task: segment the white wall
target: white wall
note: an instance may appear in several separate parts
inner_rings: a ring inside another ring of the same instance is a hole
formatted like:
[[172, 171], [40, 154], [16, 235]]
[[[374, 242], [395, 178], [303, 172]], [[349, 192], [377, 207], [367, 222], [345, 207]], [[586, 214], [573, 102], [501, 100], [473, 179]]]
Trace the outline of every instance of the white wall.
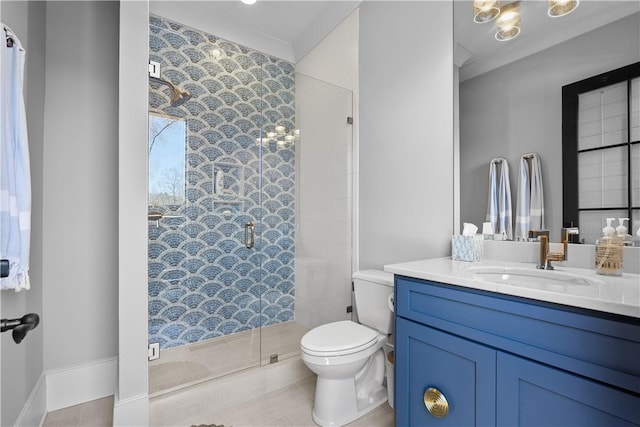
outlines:
[[295, 271], [296, 283], [295, 320], [310, 328], [329, 322], [352, 318], [345, 308], [351, 304], [351, 284], [353, 241], [354, 126], [347, 124], [346, 118], [354, 115], [354, 92], [357, 88], [358, 15], [357, 10], [328, 35], [296, 65], [296, 120], [302, 136], [296, 150], [296, 248]]
[[460, 86], [460, 117], [461, 221], [481, 224], [485, 219], [487, 203], [489, 161], [495, 157], [504, 157], [509, 161], [513, 208], [515, 212], [520, 155], [530, 152], [538, 152], [542, 162], [546, 226], [551, 231], [553, 240], [559, 239], [562, 225], [562, 86], [639, 61], [640, 57], [640, 16], [635, 14], [536, 54], [464, 82]]
[[453, 86], [452, 3], [443, 1], [425, 2], [364, 2], [360, 8], [359, 86], [360, 142], [360, 231], [360, 268], [381, 268], [384, 264], [449, 255], [453, 212]]
[[[2, 1], [2, 22], [9, 26], [16, 33], [27, 53], [27, 59], [25, 63], [25, 104], [27, 117], [32, 185], [32, 228], [30, 262], [31, 291], [16, 293], [7, 291], [2, 293], [1, 313], [3, 318], [18, 318], [27, 313], [33, 312], [42, 316], [43, 300], [43, 252], [42, 248], [43, 234], [42, 224], [43, 204], [43, 129], [45, 64], [44, 60], [45, 38], [45, 2]], [[41, 325], [29, 333], [20, 345], [14, 343], [9, 332], [2, 334], [2, 353], [0, 358], [2, 374], [1, 425], [14, 425], [21, 411], [43, 371], [43, 333], [44, 329]], [[44, 414], [44, 406], [38, 414], [32, 414], [35, 418], [27, 421], [37, 423]]]
[[122, 1], [120, 7], [120, 55], [119, 62], [120, 88], [119, 171], [118, 216], [119, 220], [118, 239], [119, 269], [117, 273], [119, 293], [118, 298], [118, 378], [114, 408], [114, 426], [148, 425], [149, 409], [148, 405], [147, 314], [148, 295], [147, 280], [147, 191], [148, 175], [147, 171], [148, 153], [147, 119], [148, 111], [148, 76], [147, 72], [148, 50], [148, 22], [149, 16], [148, 3], [144, 1]]

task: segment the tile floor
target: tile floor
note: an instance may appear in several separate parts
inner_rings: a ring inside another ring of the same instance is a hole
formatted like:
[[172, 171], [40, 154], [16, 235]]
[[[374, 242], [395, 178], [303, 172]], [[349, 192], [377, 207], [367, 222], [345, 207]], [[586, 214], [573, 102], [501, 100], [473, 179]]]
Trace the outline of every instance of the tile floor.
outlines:
[[113, 422], [113, 396], [103, 398], [66, 408], [50, 412], [46, 416], [43, 427], [57, 427], [112, 426]]
[[269, 357], [273, 354], [278, 354], [280, 360], [299, 354], [299, 344], [302, 337], [309, 329], [295, 321], [283, 323], [243, 332], [160, 351], [160, 358], [149, 363], [149, 395], [153, 397], [200, 383], [251, 367], [269, 364]]
[[[311, 416], [315, 392], [316, 377], [302, 362], [299, 355], [299, 341], [307, 329], [295, 321], [262, 328], [262, 338], [254, 331], [162, 351], [160, 359], [149, 364], [150, 426], [184, 426], [222, 424], [228, 427], [255, 426], [315, 426]], [[43, 425], [47, 427], [112, 426], [113, 397], [109, 397], [49, 413]], [[353, 422], [349, 426], [394, 427], [394, 412], [386, 403], [367, 415]], [[280, 362], [268, 365], [269, 354], [279, 353]], [[247, 360], [253, 361], [253, 367], [247, 369]], [[262, 359], [262, 367], [257, 361]]]
[[[151, 400], [150, 426], [188, 426], [206, 424], [223, 424], [228, 427], [257, 426], [316, 426], [311, 417], [315, 387], [315, 377], [311, 377], [240, 403], [218, 410], [212, 401], [206, 407], [187, 405], [174, 406], [167, 400], [160, 398], [163, 402], [158, 406], [155, 398]], [[43, 425], [45, 427], [112, 426], [113, 397], [108, 397], [52, 412], [48, 414]], [[348, 426], [391, 427], [395, 425], [393, 410], [385, 403], [367, 415], [353, 422]], [[174, 393], [173, 403], [199, 401], [192, 393], [200, 393], [197, 387]]]

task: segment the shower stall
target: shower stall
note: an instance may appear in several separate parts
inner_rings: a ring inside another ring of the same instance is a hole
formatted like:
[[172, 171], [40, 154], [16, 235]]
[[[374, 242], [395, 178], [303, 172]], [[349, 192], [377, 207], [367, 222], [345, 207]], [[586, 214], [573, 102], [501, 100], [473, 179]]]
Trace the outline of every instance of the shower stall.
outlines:
[[[149, 16], [149, 78], [148, 339], [152, 354], [161, 356], [149, 363], [149, 390], [151, 397], [252, 367], [268, 364], [299, 354], [299, 340], [306, 331], [319, 324], [350, 317], [346, 309], [350, 304], [351, 232], [351, 129], [344, 123], [337, 124], [333, 115], [351, 110], [351, 92], [296, 73], [294, 64], [157, 15]], [[304, 104], [306, 113], [296, 120], [296, 103]], [[335, 112], [328, 112], [337, 101], [342, 108]]]

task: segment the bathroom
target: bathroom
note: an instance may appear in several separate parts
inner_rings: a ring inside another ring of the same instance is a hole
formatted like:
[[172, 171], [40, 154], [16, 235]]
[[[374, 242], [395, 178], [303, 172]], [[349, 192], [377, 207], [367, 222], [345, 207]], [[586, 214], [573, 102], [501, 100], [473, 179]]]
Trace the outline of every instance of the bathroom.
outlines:
[[[19, 347], [2, 335], [3, 424], [13, 425], [25, 406], [40, 414], [44, 395], [31, 392], [48, 388], [47, 409], [58, 409], [116, 392], [115, 425], [147, 425], [148, 412], [147, 344], [148, 324], [144, 313], [147, 302], [147, 267], [148, 220], [146, 163], [149, 151], [130, 141], [146, 141], [149, 81], [146, 73], [148, 41], [149, 10], [144, 2], [67, 3], [1, 2], [2, 22], [16, 21], [11, 27], [28, 41], [27, 85], [28, 107], [34, 118], [30, 134], [32, 169], [42, 173], [34, 176], [34, 238], [32, 258], [32, 290], [27, 294], [2, 294], [3, 317], [12, 317], [26, 311], [42, 311], [43, 324]], [[459, 201], [456, 195], [452, 65], [453, 51], [452, 7], [445, 2], [409, 2], [403, 5], [368, 2], [358, 8], [358, 86], [353, 104], [359, 154], [352, 172], [358, 189], [354, 212], [354, 257], [348, 270], [378, 268], [388, 263], [450, 255], [450, 236], [459, 230], [460, 218], [455, 215]], [[69, 301], [78, 301], [75, 315], [84, 320], [70, 329]], [[73, 379], [75, 372], [97, 374], [94, 385]], [[83, 87], [69, 94], [70, 87]], [[80, 232], [67, 233], [71, 226]], [[301, 142], [306, 137], [302, 125]]]

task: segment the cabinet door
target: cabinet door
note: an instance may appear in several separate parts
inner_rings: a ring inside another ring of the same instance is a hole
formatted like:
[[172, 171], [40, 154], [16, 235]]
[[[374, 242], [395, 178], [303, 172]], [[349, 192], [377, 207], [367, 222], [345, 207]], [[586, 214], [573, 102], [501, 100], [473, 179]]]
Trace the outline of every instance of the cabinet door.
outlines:
[[640, 398], [624, 392], [573, 374], [498, 351], [497, 360], [497, 426], [533, 426], [592, 427], [609, 426], [640, 426]]
[[[458, 426], [495, 425], [495, 407], [496, 351], [481, 345], [402, 318], [396, 317], [395, 359], [395, 393], [396, 425], [401, 426]], [[448, 402], [450, 412], [443, 418], [438, 418], [430, 414], [426, 409], [423, 398], [425, 390], [434, 387], [443, 393]]]

